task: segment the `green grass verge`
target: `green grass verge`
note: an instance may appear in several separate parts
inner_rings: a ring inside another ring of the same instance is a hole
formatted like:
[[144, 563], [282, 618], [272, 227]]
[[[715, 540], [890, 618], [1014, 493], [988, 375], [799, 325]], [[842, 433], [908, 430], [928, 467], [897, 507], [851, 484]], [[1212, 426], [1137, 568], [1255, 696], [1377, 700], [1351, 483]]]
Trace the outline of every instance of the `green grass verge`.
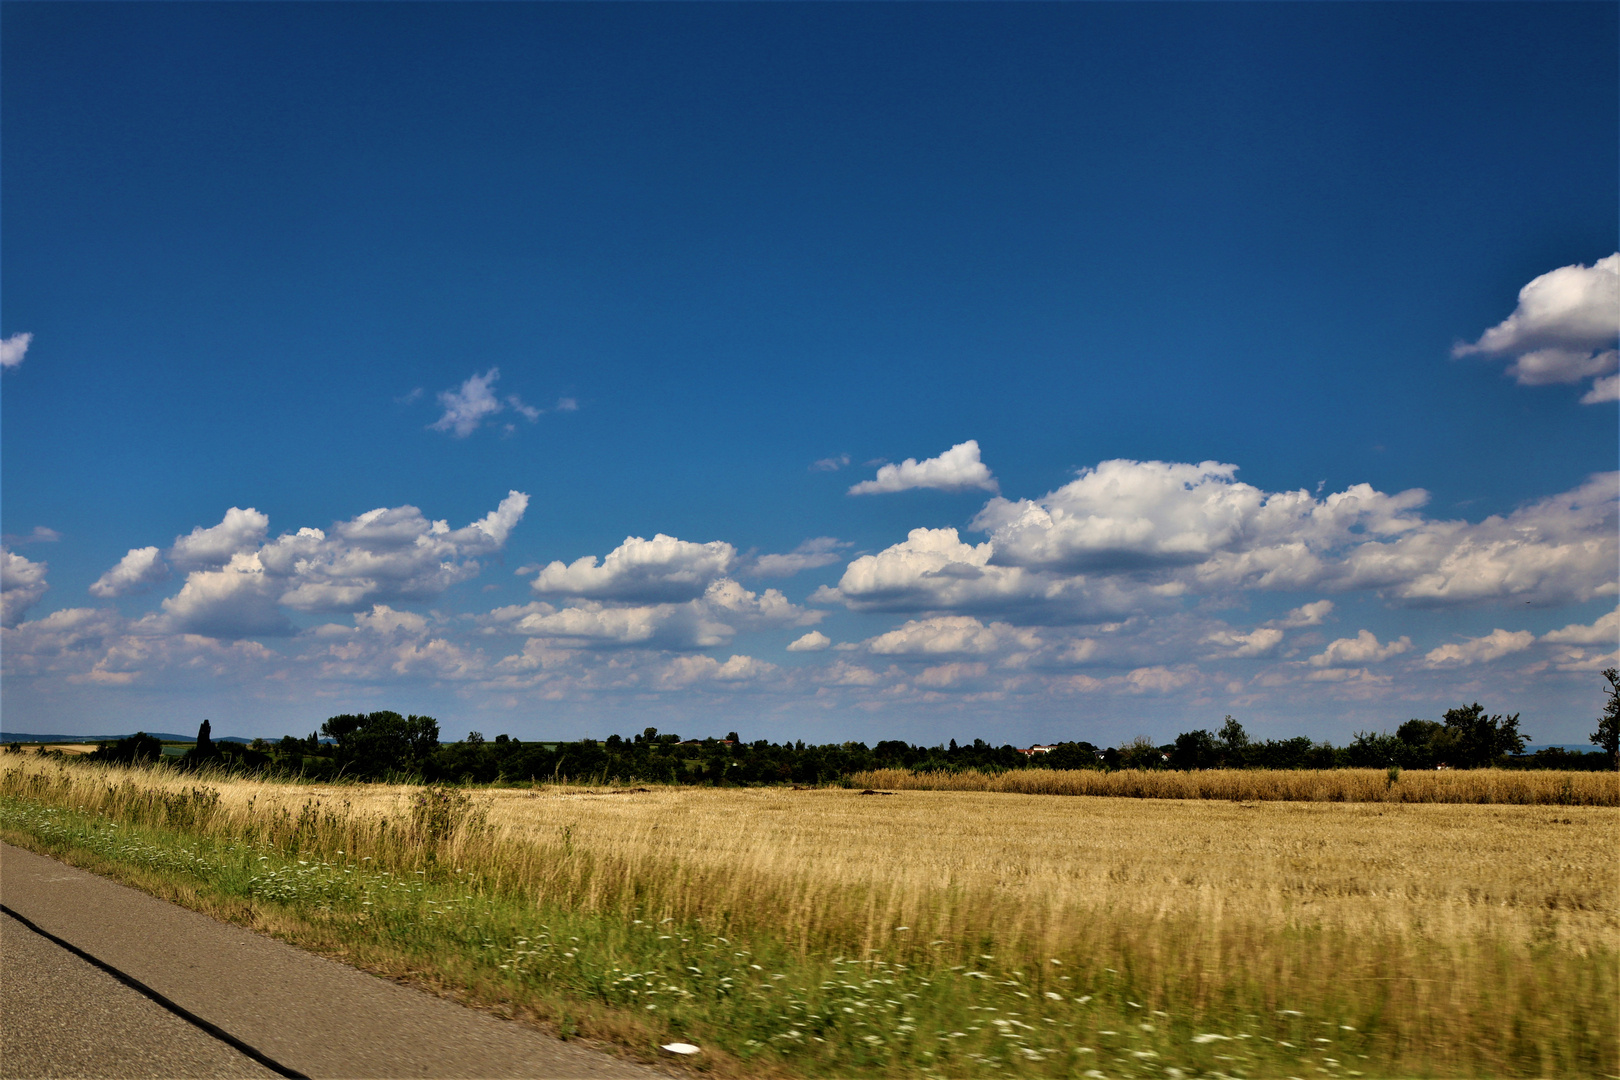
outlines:
[[[336, 854], [293, 853], [234, 839], [117, 822], [83, 812], [0, 797], [0, 833], [6, 840], [105, 872], [378, 972], [409, 977], [468, 1001], [505, 1006], [561, 1033], [600, 1036], [648, 1055], [670, 1039], [695, 1042], [706, 1050], [694, 1067], [732, 1076], [924, 1076], [1241, 1077], [1505, 1075], [1603, 1076], [1615, 1073], [1615, 956], [1579, 956], [1554, 946], [1534, 952], [1538, 1001], [1499, 1003], [1499, 1013], [1469, 1018], [1501, 1039], [1475, 1056], [1438, 1037], [1432, 1046], [1386, 1014], [1377, 983], [1346, 979], [1341, 992], [1309, 1002], [1277, 1002], [1256, 978], [1230, 977], [1221, 985], [1190, 989], [1138, 979], [1128, 951], [1109, 957], [1001, 957], [994, 941], [917, 943], [897, 956], [806, 956], [760, 933], [747, 940], [636, 913], [586, 914], [491, 890], [465, 868], [431, 864], [410, 872], [387, 872]], [[1300, 930], [1291, 944], [1307, 955], [1353, 955], [1354, 943]], [[1499, 964], [1523, 963], [1503, 952]]]

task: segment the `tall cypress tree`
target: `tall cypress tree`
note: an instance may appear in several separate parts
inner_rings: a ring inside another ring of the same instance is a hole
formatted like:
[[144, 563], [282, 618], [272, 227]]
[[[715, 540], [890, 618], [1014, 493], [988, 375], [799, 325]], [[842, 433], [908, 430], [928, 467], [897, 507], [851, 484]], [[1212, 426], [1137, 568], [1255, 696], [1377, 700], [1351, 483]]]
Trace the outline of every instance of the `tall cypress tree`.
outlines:
[[200, 767], [204, 765], [220, 763], [222, 754], [211, 738], [211, 723], [205, 718], [200, 725], [195, 746], [180, 759], [182, 764], [189, 767]]

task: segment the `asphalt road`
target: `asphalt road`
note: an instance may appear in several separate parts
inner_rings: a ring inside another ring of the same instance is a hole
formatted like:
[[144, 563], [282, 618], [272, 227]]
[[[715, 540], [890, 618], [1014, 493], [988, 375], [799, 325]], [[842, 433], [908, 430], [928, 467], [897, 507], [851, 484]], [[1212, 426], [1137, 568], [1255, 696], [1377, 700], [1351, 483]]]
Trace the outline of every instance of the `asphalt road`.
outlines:
[[[552, 1080], [651, 1080], [669, 1075], [378, 978], [9, 845], [0, 844], [0, 905], [147, 987], [288, 1071], [316, 1078], [548, 1078]], [[0, 917], [0, 1077], [239, 1077], [278, 1074], [9, 916]]]
[[276, 1077], [271, 1071], [9, 917], [0, 917], [0, 1077]]

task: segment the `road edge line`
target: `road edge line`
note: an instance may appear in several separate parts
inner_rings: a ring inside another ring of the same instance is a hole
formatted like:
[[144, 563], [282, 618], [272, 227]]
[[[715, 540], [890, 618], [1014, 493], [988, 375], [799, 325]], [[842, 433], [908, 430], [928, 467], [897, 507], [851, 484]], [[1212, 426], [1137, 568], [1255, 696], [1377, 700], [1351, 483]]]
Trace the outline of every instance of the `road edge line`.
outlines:
[[61, 947], [151, 1000], [168, 1011], [276, 1073], [291, 1080], [312, 1080], [307, 1075], [287, 1067], [211, 1022], [195, 1014], [139, 980], [43, 928], [1, 902], [0, 911], [33, 932]]

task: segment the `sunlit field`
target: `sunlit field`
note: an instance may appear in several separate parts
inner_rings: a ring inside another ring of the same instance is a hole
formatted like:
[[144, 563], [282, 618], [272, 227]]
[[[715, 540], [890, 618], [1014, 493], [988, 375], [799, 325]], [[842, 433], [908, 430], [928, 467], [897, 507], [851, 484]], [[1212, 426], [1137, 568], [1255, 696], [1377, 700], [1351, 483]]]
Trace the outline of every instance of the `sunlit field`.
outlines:
[[1412, 770], [1359, 768], [1291, 770], [1244, 769], [1180, 770], [1054, 770], [1034, 768], [990, 773], [973, 770], [916, 773], [903, 769], [883, 769], [854, 774], [850, 781], [857, 786], [918, 790], [1166, 799], [1396, 803], [1443, 803], [1620, 806], [1620, 774], [1609, 772], [1483, 768], [1468, 770]]
[[1613, 806], [1072, 797], [987, 791], [546, 787], [448, 792], [390, 785], [295, 785], [23, 760], [0, 762], [0, 823], [8, 840], [70, 856], [196, 905], [368, 966], [642, 1050], [675, 1035], [705, 1046], [704, 1067], [735, 1075], [1232, 1075], [1615, 1075], [1620, 984], [1620, 813]]

